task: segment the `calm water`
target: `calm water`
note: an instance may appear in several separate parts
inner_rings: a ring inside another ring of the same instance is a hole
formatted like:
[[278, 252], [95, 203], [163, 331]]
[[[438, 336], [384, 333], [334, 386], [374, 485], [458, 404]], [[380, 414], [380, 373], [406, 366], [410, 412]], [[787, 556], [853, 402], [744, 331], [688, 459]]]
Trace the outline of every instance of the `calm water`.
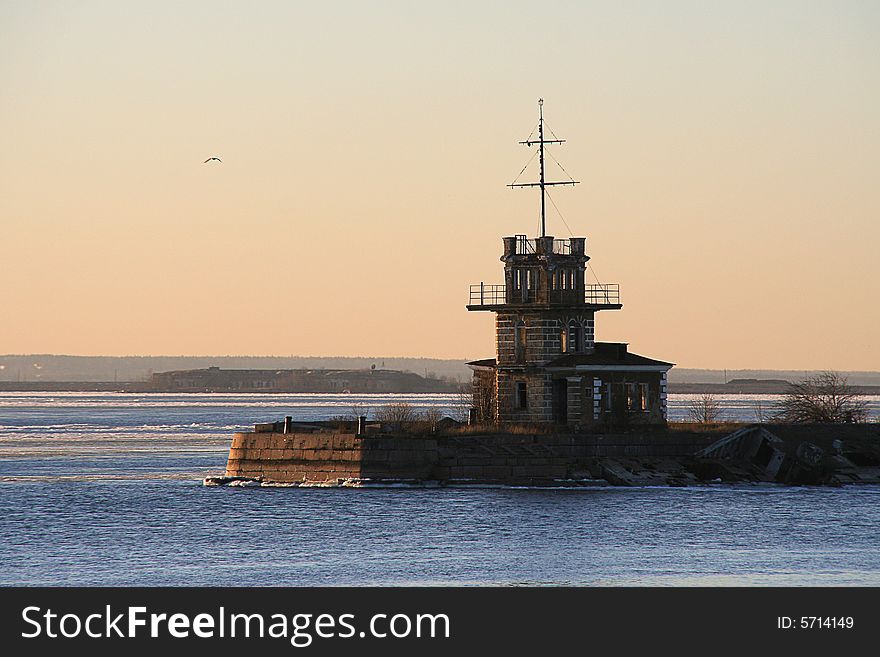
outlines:
[[[306, 420], [348, 413], [354, 403], [372, 409], [395, 400], [456, 411], [455, 395], [162, 395], [6, 393], [0, 396], [0, 584], [54, 585], [487, 584], [591, 584], [880, 585], [880, 487], [827, 489], [763, 486], [684, 488], [553, 490], [497, 489], [264, 489], [204, 488], [199, 479], [222, 471], [232, 430], [289, 414]], [[767, 409], [771, 397], [722, 397], [729, 419], [753, 420], [757, 402]], [[669, 401], [673, 418], [683, 416], [689, 397], [673, 395]], [[880, 408], [880, 398], [871, 399], [874, 415]]]

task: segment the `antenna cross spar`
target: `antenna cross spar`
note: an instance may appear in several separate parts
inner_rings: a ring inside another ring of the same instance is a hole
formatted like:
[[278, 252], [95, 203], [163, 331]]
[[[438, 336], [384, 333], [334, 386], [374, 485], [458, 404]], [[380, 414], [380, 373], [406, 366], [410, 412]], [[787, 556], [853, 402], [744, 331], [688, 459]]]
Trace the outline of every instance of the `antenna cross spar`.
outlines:
[[539, 110], [538, 139], [531, 139], [531, 135], [527, 140], [518, 142], [530, 147], [536, 143], [539, 147], [539, 178], [538, 182], [519, 183], [515, 182], [507, 185], [512, 188], [525, 187], [539, 187], [541, 194], [541, 237], [546, 237], [546, 187], [560, 185], [574, 185], [579, 183], [575, 180], [563, 181], [545, 181], [545, 144], [563, 144], [566, 140], [558, 139], [544, 139], [543, 99], [541, 97], [538, 101]]

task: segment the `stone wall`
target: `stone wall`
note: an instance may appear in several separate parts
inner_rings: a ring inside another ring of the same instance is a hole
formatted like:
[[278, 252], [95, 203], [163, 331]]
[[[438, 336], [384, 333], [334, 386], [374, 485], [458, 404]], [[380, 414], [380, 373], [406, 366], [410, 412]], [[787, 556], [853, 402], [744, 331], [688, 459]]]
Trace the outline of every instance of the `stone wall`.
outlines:
[[[507, 422], [554, 422], [553, 382], [550, 375], [540, 370], [548, 362], [563, 355], [563, 330], [567, 330], [569, 320], [576, 320], [581, 331], [582, 348], [578, 353], [583, 353], [593, 348], [593, 313], [587, 311], [554, 313], [546, 311], [535, 312], [519, 311], [515, 312], [499, 312], [496, 317], [496, 360], [498, 367], [496, 386], [496, 416]], [[520, 407], [516, 392], [519, 381], [527, 384], [527, 408]], [[579, 406], [569, 406], [569, 424], [580, 419], [581, 412]], [[525, 345], [517, 346], [517, 327], [525, 332]], [[574, 398], [580, 399], [581, 394], [578, 389], [571, 393]]]
[[[497, 416], [505, 422], [517, 422], [521, 423], [540, 422], [551, 422], [553, 418], [552, 380], [550, 375], [545, 373], [521, 372], [499, 369], [497, 373]], [[526, 383], [526, 405], [524, 409], [519, 406], [517, 387], [519, 383]]]
[[[380, 436], [325, 432], [284, 434], [276, 432], [235, 433], [225, 478], [250, 478], [273, 482], [297, 484], [307, 482], [338, 484], [345, 480], [395, 481], [549, 486], [611, 483], [617, 485], [682, 485], [712, 481], [759, 481], [769, 480], [764, 464], [756, 470], [748, 459], [731, 460], [695, 457], [696, 452], [726, 437], [723, 433], [661, 429], [602, 434], [527, 434], [501, 433], [441, 435], [434, 439], [418, 435]], [[795, 483], [880, 483], [880, 426], [873, 424], [860, 425], [800, 426], [764, 425], [780, 440], [775, 444], [790, 464], [779, 471], [786, 476], [774, 480]], [[809, 454], [823, 454], [819, 469], [803, 462], [804, 443], [808, 443]]]
[[554, 481], [582, 477], [596, 468], [597, 460], [620, 458], [641, 458], [662, 459], [688, 457], [714, 440], [719, 436], [688, 432], [658, 432], [641, 434], [538, 434], [534, 435], [492, 434], [454, 438], [449, 437], [438, 440], [438, 460], [432, 472], [434, 478], [443, 481], [476, 481], [486, 483], [536, 485], [550, 484]]
[[665, 432], [611, 435], [563, 434], [500, 434], [441, 436], [435, 439], [418, 436], [382, 437], [323, 432], [309, 433], [248, 432], [234, 434], [225, 473], [227, 477], [242, 477], [282, 483], [324, 482], [333, 483], [348, 479], [371, 480], [469, 480], [487, 483], [536, 484], [572, 477], [589, 468], [595, 459], [610, 457], [652, 457], [659, 458], [691, 455], [714, 438], [691, 432]]
[[[594, 347], [594, 313], [589, 311], [551, 312], [545, 310], [540, 312], [498, 312], [496, 316], [496, 355], [497, 363], [502, 366], [542, 366], [551, 360], [563, 355], [563, 328], [567, 329], [570, 320], [574, 320], [582, 330], [581, 336], [581, 349], [575, 353], [585, 353]], [[525, 327], [526, 347], [521, 355], [517, 354], [516, 337], [516, 328], [520, 323]]]
[[281, 483], [318, 482], [330, 482], [347, 479], [428, 479], [436, 457], [436, 440], [417, 437], [364, 437], [343, 433], [330, 433], [288, 434], [273, 432], [243, 432], [234, 434], [226, 469], [226, 476], [257, 478]]

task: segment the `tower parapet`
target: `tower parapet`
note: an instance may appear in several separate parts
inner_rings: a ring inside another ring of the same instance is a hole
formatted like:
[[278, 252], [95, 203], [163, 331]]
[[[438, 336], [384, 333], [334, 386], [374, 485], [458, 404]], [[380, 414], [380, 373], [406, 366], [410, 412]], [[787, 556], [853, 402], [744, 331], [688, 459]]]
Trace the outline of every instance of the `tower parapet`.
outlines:
[[530, 239], [525, 234], [502, 238], [504, 250], [500, 260], [504, 263], [504, 284], [474, 284], [470, 286], [468, 310], [501, 312], [506, 307], [533, 307], [544, 306], [582, 308], [593, 311], [622, 308], [618, 284], [586, 284], [586, 263], [591, 259], [585, 252], [586, 237], [572, 237], [567, 240], [548, 236]]

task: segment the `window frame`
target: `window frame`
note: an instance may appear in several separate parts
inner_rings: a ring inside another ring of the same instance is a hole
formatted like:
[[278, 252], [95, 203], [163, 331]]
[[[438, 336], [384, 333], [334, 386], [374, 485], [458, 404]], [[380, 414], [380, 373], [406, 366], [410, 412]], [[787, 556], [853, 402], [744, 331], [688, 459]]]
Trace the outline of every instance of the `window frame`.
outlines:
[[518, 410], [528, 410], [528, 386], [526, 381], [519, 380], [515, 382], [515, 405]]

